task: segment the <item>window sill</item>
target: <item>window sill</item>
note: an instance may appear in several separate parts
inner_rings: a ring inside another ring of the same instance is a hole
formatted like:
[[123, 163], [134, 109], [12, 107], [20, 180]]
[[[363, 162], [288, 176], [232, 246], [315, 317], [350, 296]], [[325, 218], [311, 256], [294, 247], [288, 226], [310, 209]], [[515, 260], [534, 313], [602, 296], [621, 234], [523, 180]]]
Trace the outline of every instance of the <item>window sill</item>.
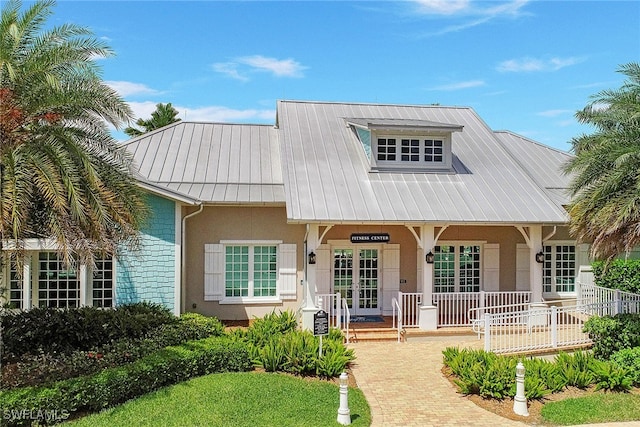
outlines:
[[219, 305], [237, 305], [260, 304], [280, 304], [283, 302], [282, 299], [276, 297], [262, 298], [255, 297], [253, 298], [245, 297], [247, 298], [239, 298], [225, 298], [219, 301]]
[[577, 298], [577, 292], [573, 292], [551, 293], [543, 293], [543, 298], [546, 300], [558, 300], [569, 299], [573, 299]]

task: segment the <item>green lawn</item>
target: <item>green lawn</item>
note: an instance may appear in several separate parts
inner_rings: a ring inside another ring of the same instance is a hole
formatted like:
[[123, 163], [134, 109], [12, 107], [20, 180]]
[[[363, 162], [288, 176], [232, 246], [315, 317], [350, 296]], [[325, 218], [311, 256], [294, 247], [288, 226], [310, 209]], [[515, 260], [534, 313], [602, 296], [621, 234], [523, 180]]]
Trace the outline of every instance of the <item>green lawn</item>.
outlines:
[[640, 395], [627, 393], [598, 393], [578, 398], [571, 398], [560, 401], [546, 403], [542, 408], [541, 413], [546, 422], [555, 424], [564, 425], [626, 421], [640, 420]]
[[[85, 417], [73, 422], [74, 426], [188, 426], [316, 426], [341, 425], [336, 422], [339, 400], [339, 389], [337, 385], [325, 381], [300, 379], [288, 375], [250, 372], [215, 374], [201, 377], [169, 387], [96, 414]], [[353, 426], [369, 426], [371, 421], [370, 409], [360, 389], [349, 388], [349, 404]]]

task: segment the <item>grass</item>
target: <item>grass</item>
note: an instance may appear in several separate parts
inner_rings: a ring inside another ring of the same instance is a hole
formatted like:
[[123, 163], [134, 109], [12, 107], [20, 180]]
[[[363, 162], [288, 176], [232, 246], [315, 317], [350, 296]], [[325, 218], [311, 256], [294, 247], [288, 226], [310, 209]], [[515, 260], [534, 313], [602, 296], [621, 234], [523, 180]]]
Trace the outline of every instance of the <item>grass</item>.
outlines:
[[[113, 408], [73, 421], [74, 426], [163, 426], [277, 426], [339, 426], [336, 420], [339, 403], [339, 388], [335, 384], [319, 380], [297, 378], [289, 375], [251, 372], [214, 374], [193, 379], [155, 392]], [[371, 422], [370, 409], [360, 389], [350, 388], [348, 397], [353, 426], [369, 426]]]
[[640, 395], [636, 394], [622, 393], [598, 393], [577, 398], [571, 398], [555, 402], [546, 403], [541, 410], [541, 414], [545, 421], [555, 424], [562, 425], [566, 425], [628, 421], [640, 420]]

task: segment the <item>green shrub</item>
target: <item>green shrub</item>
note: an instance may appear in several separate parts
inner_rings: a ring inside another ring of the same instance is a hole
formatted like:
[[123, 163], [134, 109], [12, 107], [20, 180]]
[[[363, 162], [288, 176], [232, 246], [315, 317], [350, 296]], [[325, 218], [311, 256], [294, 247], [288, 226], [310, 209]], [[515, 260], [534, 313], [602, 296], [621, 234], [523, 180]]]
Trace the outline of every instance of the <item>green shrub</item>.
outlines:
[[619, 314], [615, 316], [592, 317], [587, 320], [584, 325], [584, 330], [594, 342], [593, 347], [593, 352], [597, 359], [609, 359], [614, 352], [627, 348], [631, 348], [640, 346], [640, 314]]
[[557, 367], [557, 371], [559, 375], [564, 381], [567, 386], [571, 386], [583, 389], [588, 387], [594, 383], [595, 379], [591, 369], [594, 359], [593, 354], [586, 352], [577, 352], [572, 355], [562, 352], [556, 356], [555, 361]]
[[594, 360], [591, 366], [591, 370], [594, 374], [596, 386], [596, 390], [619, 391], [628, 391], [631, 387], [632, 381], [626, 368], [620, 366], [614, 363], [603, 361]]
[[295, 315], [290, 311], [280, 312], [276, 314], [275, 311], [266, 315], [262, 318], [255, 318], [249, 327], [246, 332], [246, 337], [250, 342], [258, 347], [263, 347], [270, 341], [272, 337], [281, 335], [288, 332], [296, 329], [298, 324]]
[[144, 338], [135, 338], [123, 337], [105, 345], [92, 347], [88, 350], [77, 350], [70, 353], [50, 353], [35, 355], [23, 355], [18, 362], [8, 366], [3, 377], [2, 388], [11, 388], [44, 384], [84, 375], [95, 373], [105, 368], [119, 366], [136, 360], [165, 347], [177, 345], [190, 341], [221, 335], [223, 331], [222, 323], [218, 319], [193, 313], [181, 315], [177, 322], [163, 324], [148, 332]]
[[621, 350], [613, 354], [610, 361], [621, 368], [626, 368], [628, 372], [628, 376], [631, 380], [634, 386], [640, 386], [640, 347], [636, 347], [634, 348]]
[[323, 353], [321, 358], [317, 360], [316, 374], [322, 377], [330, 378], [339, 376], [346, 368], [351, 361], [355, 360], [355, 356], [352, 349], [347, 349], [343, 342], [329, 339], [323, 341]]
[[13, 360], [25, 354], [60, 353], [67, 353], [77, 350], [86, 350], [100, 346], [122, 337], [141, 338], [151, 330], [160, 326], [177, 322], [177, 318], [167, 309], [160, 305], [146, 302], [120, 306], [112, 310], [107, 310], [91, 307], [85, 307], [69, 309], [37, 308], [20, 312], [6, 312], [1, 315], [4, 351], [2, 355], [4, 360]]
[[187, 343], [180, 346], [166, 348], [149, 355], [133, 363], [119, 367], [106, 369], [94, 375], [75, 378], [58, 382], [47, 387], [30, 387], [0, 392], [0, 407], [7, 413], [28, 408], [42, 408], [46, 410], [71, 413], [79, 411], [95, 411], [106, 407], [115, 405], [168, 385], [183, 381], [192, 377], [217, 372], [246, 371], [252, 369], [246, 346], [241, 343], [217, 337]]
[[623, 291], [640, 294], [640, 260], [615, 260], [607, 264], [601, 261], [592, 263], [592, 266], [596, 284], [600, 286], [612, 289], [619, 289]]

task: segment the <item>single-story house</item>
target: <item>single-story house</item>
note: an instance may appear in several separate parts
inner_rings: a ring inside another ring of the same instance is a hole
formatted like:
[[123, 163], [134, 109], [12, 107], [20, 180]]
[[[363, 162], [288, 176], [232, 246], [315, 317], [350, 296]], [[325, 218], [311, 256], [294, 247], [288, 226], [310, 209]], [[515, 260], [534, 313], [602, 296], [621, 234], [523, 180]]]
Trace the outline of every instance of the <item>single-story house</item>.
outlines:
[[301, 311], [303, 323], [308, 327], [317, 308], [317, 296], [341, 294], [353, 315], [391, 315], [398, 292], [418, 294], [421, 298], [420, 328], [435, 328], [439, 294], [528, 291], [533, 302], [572, 296], [579, 265], [588, 264], [588, 245], [578, 245], [569, 235], [566, 209], [568, 179], [560, 170], [571, 155], [507, 131], [492, 131], [472, 108], [434, 105], [397, 105], [279, 100], [274, 125], [178, 122], [128, 141], [124, 146], [134, 157], [140, 185], [147, 190], [152, 216], [145, 230], [141, 253], [123, 254], [116, 260], [99, 260], [95, 268], [81, 266], [74, 272], [64, 272], [51, 243], [38, 241], [28, 243], [23, 275], [6, 268], [7, 299], [14, 307], [98, 305], [105, 306], [143, 300], [165, 304], [177, 313], [192, 311], [229, 320], [252, 319], [277, 309]]

